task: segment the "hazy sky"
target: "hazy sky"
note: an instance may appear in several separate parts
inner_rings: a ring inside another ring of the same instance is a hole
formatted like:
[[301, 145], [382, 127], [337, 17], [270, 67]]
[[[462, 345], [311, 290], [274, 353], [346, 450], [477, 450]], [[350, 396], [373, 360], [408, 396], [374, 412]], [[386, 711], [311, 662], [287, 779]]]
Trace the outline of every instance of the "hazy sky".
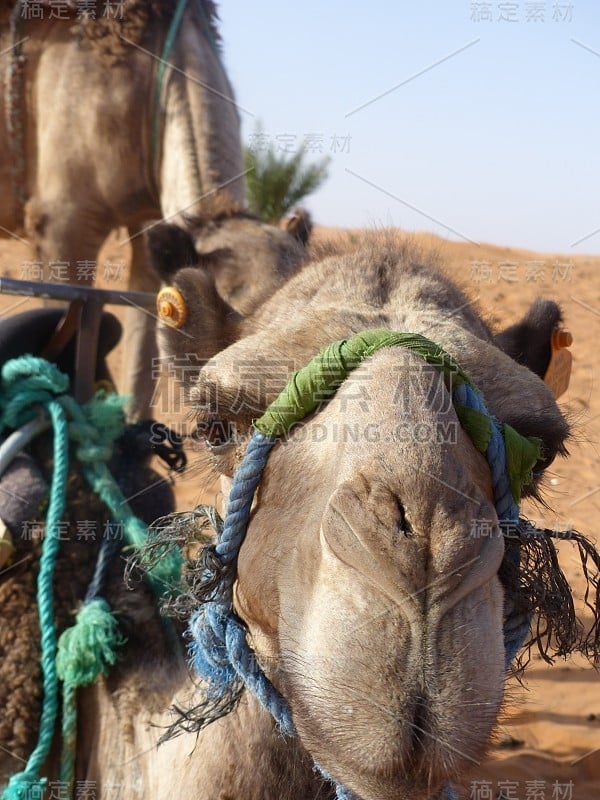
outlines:
[[266, 139], [279, 147], [293, 149], [306, 136], [314, 157], [331, 156], [329, 180], [305, 203], [320, 224], [347, 226], [394, 225], [413, 230], [429, 230], [445, 236], [565, 253], [600, 253], [600, 3], [595, 0], [568, 2], [442, 2], [326, 1], [220, 0], [225, 62], [240, 105], [244, 140], [250, 143], [257, 120], [262, 122]]

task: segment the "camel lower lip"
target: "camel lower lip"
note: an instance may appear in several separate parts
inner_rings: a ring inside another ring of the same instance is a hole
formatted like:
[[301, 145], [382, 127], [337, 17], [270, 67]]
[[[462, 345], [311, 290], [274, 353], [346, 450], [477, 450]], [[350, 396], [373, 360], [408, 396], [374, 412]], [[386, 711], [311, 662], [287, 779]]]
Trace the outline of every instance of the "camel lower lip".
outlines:
[[[486, 723], [480, 718], [478, 735], [466, 735], [457, 712], [452, 721], [445, 720], [443, 711], [426, 695], [420, 694], [412, 703], [411, 718], [403, 723], [389, 724], [389, 716], [375, 720], [369, 725], [366, 711], [355, 706], [351, 717], [359, 722], [352, 734], [341, 736], [339, 727], [321, 727], [316, 731], [303, 723], [304, 709], [297, 720], [298, 731], [303, 742], [317, 763], [321, 765], [343, 785], [363, 800], [429, 800], [446, 785], [458, 782], [480, 759], [493, 723], [493, 711]], [[337, 763], [329, 762], [328, 757], [332, 751], [338, 755]], [[332, 706], [329, 717], [334, 717], [336, 712]]]

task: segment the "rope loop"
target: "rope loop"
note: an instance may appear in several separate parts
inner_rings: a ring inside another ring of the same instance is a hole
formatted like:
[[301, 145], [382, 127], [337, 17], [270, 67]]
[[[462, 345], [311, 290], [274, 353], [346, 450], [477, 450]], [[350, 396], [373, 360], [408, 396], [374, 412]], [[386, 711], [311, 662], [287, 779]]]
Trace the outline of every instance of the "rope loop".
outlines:
[[0, 419], [0, 432], [6, 428], [17, 428], [28, 422], [36, 415], [38, 406], [45, 406], [55, 398], [67, 391], [69, 387], [69, 378], [59, 371], [57, 367], [43, 359], [32, 356], [24, 356], [5, 362], [0, 372], [0, 393], [2, 412]]
[[41, 389], [56, 395], [64, 393], [69, 388], [69, 378], [53, 364], [41, 358], [30, 355], [26, 355], [5, 362], [1, 370], [1, 377], [4, 390], [16, 389], [20, 392], [27, 392], [33, 389]]

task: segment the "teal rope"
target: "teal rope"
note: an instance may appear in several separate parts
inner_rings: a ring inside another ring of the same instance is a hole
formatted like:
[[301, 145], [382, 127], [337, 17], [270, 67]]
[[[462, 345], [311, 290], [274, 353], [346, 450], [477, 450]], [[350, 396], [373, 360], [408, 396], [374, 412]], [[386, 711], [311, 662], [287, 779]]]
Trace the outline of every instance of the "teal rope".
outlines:
[[31, 790], [37, 786], [43, 791], [46, 780], [39, 778], [39, 771], [49, 752], [53, 737], [58, 707], [58, 691], [56, 665], [56, 655], [57, 645], [53, 606], [53, 583], [55, 563], [60, 544], [60, 522], [65, 511], [66, 499], [65, 489], [68, 473], [68, 431], [66, 418], [63, 409], [57, 400], [49, 400], [44, 404], [51, 417], [55, 434], [53, 451], [54, 465], [45, 535], [37, 585], [37, 598], [41, 637], [41, 659], [44, 699], [37, 744], [23, 771], [12, 776], [2, 796], [2, 800], [18, 800], [31, 795]]
[[[0, 433], [9, 428], [18, 429], [37, 416], [41, 405], [50, 416], [54, 432], [54, 464], [46, 533], [43, 545], [37, 587], [38, 612], [40, 625], [43, 703], [37, 744], [23, 771], [12, 776], [1, 800], [23, 800], [36, 787], [42, 792], [47, 780], [38, 777], [40, 769], [48, 755], [54, 734], [58, 707], [58, 678], [63, 679], [63, 748], [61, 774], [70, 786], [73, 781], [76, 745], [76, 687], [92, 682], [116, 660], [115, 649], [121, 642], [114, 619], [106, 603], [97, 597], [82, 607], [75, 626], [64, 633], [57, 647], [53, 605], [53, 576], [60, 540], [60, 522], [65, 512], [70, 438], [77, 443], [76, 455], [82, 463], [85, 478], [109, 509], [114, 520], [122, 524], [126, 540], [134, 549], [145, 543], [146, 527], [133, 513], [106, 465], [112, 454], [114, 442], [121, 432], [124, 424], [123, 399], [115, 395], [98, 395], [82, 409], [67, 393], [70, 380], [52, 364], [34, 356], [24, 356], [7, 362], [2, 366], [0, 393]], [[147, 575], [152, 589], [159, 596], [178, 587], [182, 558], [179, 553], [166, 555]]]
[[[84, 465], [83, 473], [90, 486], [110, 511], [114, 521], [123, 526], [124, 535], [129, 545], [134, 549], [142, 547], [146, 540], [146, 527], [142, 521], [133, 514], [127, 501], [111, 474], [105, 462], [112, 455], [112, 446], [108, 446], [98, 441], [98, 430], [87, 419], [81, 407], [71, 396], [65, 395], [62, 400], [72, 420], [70, 427], [71, 438], [77, 442], [76, 458]], [[183, 560], [179, 551], [166, 554], [146, 575], [154, 591], [159, 597], [170, 591], [179, 592], [178, 582]]]

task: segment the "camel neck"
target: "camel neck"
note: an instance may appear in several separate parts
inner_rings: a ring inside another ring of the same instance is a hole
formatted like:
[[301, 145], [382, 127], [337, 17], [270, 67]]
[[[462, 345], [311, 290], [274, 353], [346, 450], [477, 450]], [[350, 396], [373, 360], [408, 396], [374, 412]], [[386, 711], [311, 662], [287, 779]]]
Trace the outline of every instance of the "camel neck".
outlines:
[[81, 737], [76, 779], [96, 782], [98, 797], [110, 790], [113, 800], [141, 800], [148, 797], [193, 797], [197, 800], [215, 800], [219, 797], [237, 797], [246, 800], [302, 800], [318, 796], [326, 800], [334, 797], [334, 792], [327, 794], [322, 785], [323, 781], [314, 771], [311, 758], [296, 738], [284, 737], [278, 730], [269, 714], [247, 693], [235, 710], [198, 733], [188, 731], [172, 737], [156, 748], [157, 730], [173, 723], [173, 716], [168, 707], [189, 708], [193, 700], [193, 686], [189, 678], [161, 711], [150, 713], [145, 698], [149, 696], [147, 690], [141, 695], [136, 685], [144, 677], [137, 673], [114, 693], [103, 683], [82, 691], [80, 701], [83, 707], [82, 718], [94, 720], [94, 724]]

